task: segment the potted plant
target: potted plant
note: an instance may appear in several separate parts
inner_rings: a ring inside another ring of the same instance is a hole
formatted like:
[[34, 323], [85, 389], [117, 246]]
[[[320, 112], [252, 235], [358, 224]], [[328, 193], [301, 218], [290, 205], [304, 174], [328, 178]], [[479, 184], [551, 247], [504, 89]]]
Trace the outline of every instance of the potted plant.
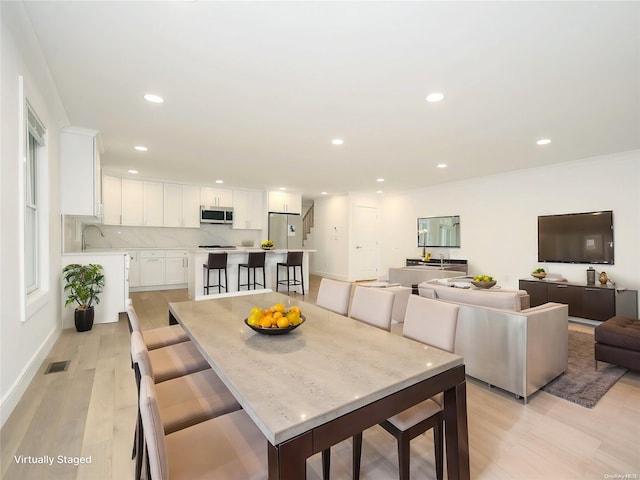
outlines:
[[100, 300], [98, 295], [103, 291], [104, 285], [104, 280], [103, 267], [98, 264], [90, 264], [86, 265], [74, 264], [70, 264], [63, 268], [63, 276], [65, 283], [64, 291], [69, 291], [65, 306], [75, 302], [79, 305], [75, 308], [74, 318], [77, 331], [80, 332], [91, 330], [94, 319], [94, 308], [93, 303], [98, 304]]

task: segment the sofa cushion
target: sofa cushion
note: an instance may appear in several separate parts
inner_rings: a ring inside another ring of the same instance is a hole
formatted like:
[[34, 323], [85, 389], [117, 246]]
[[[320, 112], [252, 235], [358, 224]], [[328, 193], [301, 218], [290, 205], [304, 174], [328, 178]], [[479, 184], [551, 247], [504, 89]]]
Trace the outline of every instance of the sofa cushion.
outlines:
[[421, 296], [455, 302], [500, 309], [504, 309], [512, 311], [520, 311], [521, 307], [520, 296], [518, 292], [514, 291], [507, 292], [492, 290], [493, 291], [476, 290], [460, 288], [433, 283], [424, 282], [419, 285], [419, 292]]
[[609, 345], [615, 346], [629, 350], [640, 351], [640, 320], [628, 317], [616, 316], [597, 326], [594, 330], [594, 334], [596, 342]]

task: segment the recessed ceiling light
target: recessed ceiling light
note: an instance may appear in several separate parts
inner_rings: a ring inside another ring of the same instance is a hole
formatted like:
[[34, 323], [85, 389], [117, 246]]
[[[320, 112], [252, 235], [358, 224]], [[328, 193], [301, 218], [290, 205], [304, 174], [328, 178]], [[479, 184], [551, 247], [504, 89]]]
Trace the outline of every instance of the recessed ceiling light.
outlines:
[[223, 180], [219, 179], [214, 182], [217, 184], [223, 184], [224, 182]]
[[330, 142], [334, 145], [342, 145], [344, 143], [343, 139], [339, 138], [335, 138]]
[[286, 190], [286, 187], [280, 187], [279, 190], [284, 191]]
[[539, 145], [546, 145], [552, 142], [551, 141], [550, 139], [541, 139], [536, 142], [538, 146]]
[[427, 94], [426, 100], [429, 102], [438, 102], [444, 99], [444, 94], [443, 94], [439, 92], [435, 92], [428, 95]]
[[377, 190], [376, 192], [377, 194], [381, 194], [384, 192], [381, 190]]
[[138, 151], [144, 152], [148, 151], [148, 148], [144, 146], [135, 146], [134, 149]]
[[446, 168], [447, 166], [447, 164], [443, 163], [439, 163], [441, 164], [437, 164], [437, 168]]
[[145, 96], [144, 94], [144, 99], [152, 103], [157, 103], [159, 104], [164, 102], [164, 99], [161, 97], [157, 95], [153, 94], [146, 94]]
[[384, 178], [377, 178], [376, 181], [379, 182], [384, 182]]
[[137, 170], [131, 169], [127, 171], [129, 172], [127, 173], [133, 174], [137, 174], [138, 172]]
[[329, 193], [325, 191], [323, 191], [322, 193], [321, 191], [321, 195], [326, 195]]

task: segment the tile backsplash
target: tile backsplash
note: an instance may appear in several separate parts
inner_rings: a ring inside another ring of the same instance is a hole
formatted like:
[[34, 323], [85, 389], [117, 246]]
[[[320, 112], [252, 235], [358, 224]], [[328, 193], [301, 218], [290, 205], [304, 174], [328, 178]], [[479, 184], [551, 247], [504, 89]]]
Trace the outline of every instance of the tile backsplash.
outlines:
[[82, 228], [86, 225], [95, 225], [99, 228], [88, 228], [85, 232], [86, 245], [88, 250], [104, 250], [128, 248], [192, 248], [201, 245], [245, 245], [251, 242], [257, 247], [262, 240], [263, 232], [259, 230], [233, 230], [230, 225], [203, 225], [199, 228], [140, 227], [103, 225], [92, 222], [83, 217], [63, 216], [63, 247], [65, 253], [77, 252], [81, 251]]

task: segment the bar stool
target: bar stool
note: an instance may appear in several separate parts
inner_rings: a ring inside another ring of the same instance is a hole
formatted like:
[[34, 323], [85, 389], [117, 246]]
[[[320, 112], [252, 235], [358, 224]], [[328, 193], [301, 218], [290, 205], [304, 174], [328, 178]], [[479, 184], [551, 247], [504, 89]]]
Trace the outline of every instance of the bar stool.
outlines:
[[[257, 285], [261, 286], [265, 289], [265, 258], [266, 252], [249, 252], [247, 263], [239, 264], [238, 277], [238, 290], [239, 292], [242, 286], [247, 286], [249, 291], [252, 284], [255, 291]], [[242, 268], [247, 268], [247, 284], [241, 284], [240, 280]], [[262, 276], [263, 284], [256, 283], [256, 269], [262, 268]], [[251, 282], [251, 271], [253, 271], [253, 282]]]
[[[224, 282], [225, 293], [228, 291], [227, 272], [226, 268], [227, 264], [227, 252], [223, 253], [209, 253], [207, 263], [203, 264], [204, 286], [204, 293], [208, 295], [210, 287], [218, 287], [218, 293], [221, 293], [221, 273], [224, 269], [225, 284]], [[211, 270], [218, 270], [218, 284], [214, 285], [210, 285], [210, 281], [209, 279]]]
[[[278, 291], [279, 285], [287, 285], [287, 292], [290, 292], [290, 287], [300, 285], [302, 289], [302, 293], [304, 296], [304, 285], [303, 262], [303, 252], [299, 251], [292, 252], [288, 252], [287, 255], [286, 262], [281, 262], [277, 263], [276, 282], [276, 291]], [[281, 266], [282, 267], [286, 268], [286, 280], [279, 281], [279, 275]], [[296, 267], [300, 268], [300, 280], [297, 279], [296, 274]], [[293, 281], [290, 280], [290, 269], [293, 268]]]

